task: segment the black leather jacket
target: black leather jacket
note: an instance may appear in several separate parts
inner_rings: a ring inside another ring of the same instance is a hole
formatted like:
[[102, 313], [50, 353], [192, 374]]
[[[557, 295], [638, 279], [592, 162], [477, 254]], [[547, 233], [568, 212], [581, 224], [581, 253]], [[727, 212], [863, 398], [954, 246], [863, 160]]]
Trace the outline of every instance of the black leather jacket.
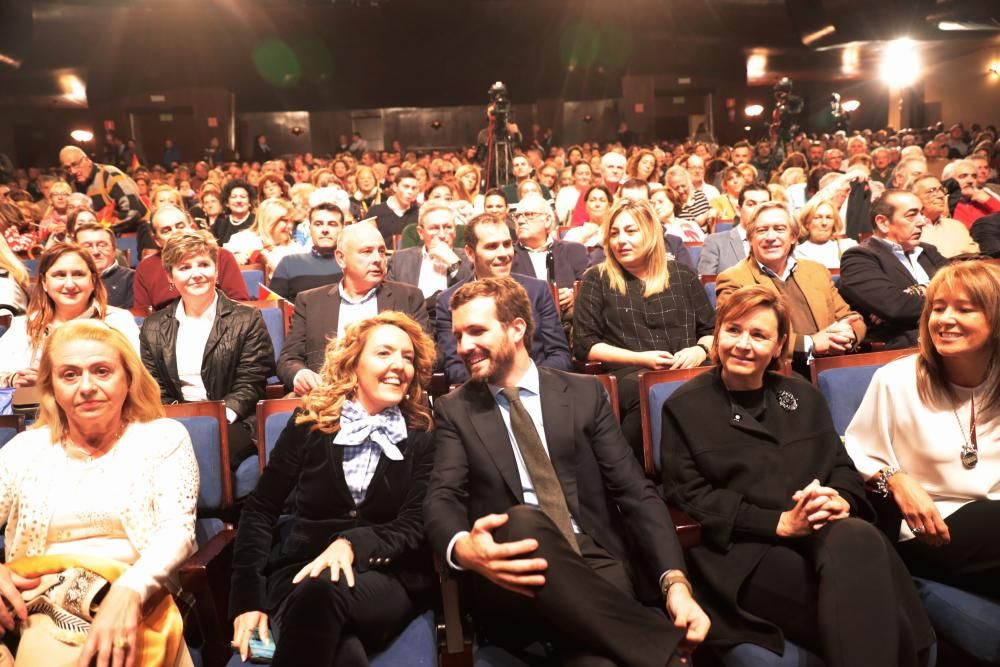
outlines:
[[[275, 374], [275, 360], [273, 346], [262, 316], [255, 308], [237, 303], [218, 292], [218, 300], [216, 317], [208, 339], [202, 361], [201, 374], [209, 400], [223, 400], [242, 420], [253, 415], [258, 401], [264, 398], [267, 379]], [[152, 314], [144, 321], [140, 336], [140, 350], [143, 363], [157, 381], [161, 391], [161, 400], [165, 403], [184, 402], [178, 374], [176, 348], [179, 323], [174, 314], [182, 302], [178, 300], [168, 306]]]

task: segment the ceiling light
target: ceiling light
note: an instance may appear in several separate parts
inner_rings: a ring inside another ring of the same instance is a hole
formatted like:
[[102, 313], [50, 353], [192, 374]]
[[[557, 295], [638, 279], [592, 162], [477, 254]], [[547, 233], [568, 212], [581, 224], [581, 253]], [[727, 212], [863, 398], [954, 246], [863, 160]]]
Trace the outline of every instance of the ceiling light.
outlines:
[[891, 87], [899, 88], [909, 86], [916, 81], [920, 73], [920, 61], [918, 49], [916, 43], [907, 37], [889, 42], [884, 51], [880, 68], [880, 78]]

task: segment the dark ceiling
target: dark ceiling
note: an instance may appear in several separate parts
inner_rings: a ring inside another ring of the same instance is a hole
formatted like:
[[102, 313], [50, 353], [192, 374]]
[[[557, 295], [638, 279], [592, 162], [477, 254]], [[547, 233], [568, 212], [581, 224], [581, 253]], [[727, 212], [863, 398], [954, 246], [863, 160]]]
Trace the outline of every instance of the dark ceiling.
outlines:
[[[0, 52], [22, 62], [19, 70], [0, 64], [0, 100], [56, 92], [53, 73], [67, 67], [82, 75], [90, 102], [123, 94], [154, 92], [180, 86], [221, 85], [235, 93], [241, 110], [324, 109], [481, 103], [492, 80], [504, 79], [516, 101], [548, 97], [579, 99], [618, 96], [622, 73], [688, 72], [696, 76], [735, 80], [743, 78], [747, 51], [760, 47], [789, 58], [808, 58], [814, 49], [909, 34], [921, 39], [946, 37], [936, 27], [938, 18], [995, 23], [1000, 30], [1000, 4], [992, 0], [521, 0], [84, 0], [74, 1], [0, 0]], [[803, 36], [823, 34], [807, 48]]]

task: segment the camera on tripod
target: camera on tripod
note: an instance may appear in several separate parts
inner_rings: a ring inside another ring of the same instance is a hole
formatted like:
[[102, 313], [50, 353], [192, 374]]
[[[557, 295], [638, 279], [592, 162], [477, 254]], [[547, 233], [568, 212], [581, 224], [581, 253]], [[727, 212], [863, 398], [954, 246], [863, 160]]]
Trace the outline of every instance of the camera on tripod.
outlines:
[[492, 85], [488, 91], [490, 101], [488, 106], [489, 114], [495, 119], [495, 127], [500, 129], [501, 132], [505, 131], [509, 116], [511, 105], [507, 88], [503, 82], [497, 81]]

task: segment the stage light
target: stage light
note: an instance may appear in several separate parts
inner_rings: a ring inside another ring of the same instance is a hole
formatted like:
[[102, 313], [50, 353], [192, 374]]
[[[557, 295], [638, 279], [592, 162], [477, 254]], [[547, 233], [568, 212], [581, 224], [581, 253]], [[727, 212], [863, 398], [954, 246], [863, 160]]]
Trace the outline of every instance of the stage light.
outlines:
[[751, 118], [760, 116], [764, 110], [763, 106], [759, 104], [751, 104], [746, 107], [744, 111], [746, 116]]
[[907, 38], [890, 41], [886, 46], [880, 68], [880, 78], [891, 87], [905, 87], [914, 83], [920, 75], [920, 59], [916, 43]]
[[841, 106], [845, 112], [855, 112], [860, 106], [861, 104], [858, 100], [853, 99], [843, 102]]
[[991, 64], [988, 68], [987, 73], [999, 78], [1000, 78], [1000, 61]]
[[86, 143], [93, 140], [94, 136], [92, 131], [84, 129], [78, 129], [71, 131], [70, 135], [73, 140], [80, 143]]
[[766, 53], [754, 53], [748, 56], [746, 66], [747, 76], [748, 80], [762, 79], [766, 74], [768, 59]]

